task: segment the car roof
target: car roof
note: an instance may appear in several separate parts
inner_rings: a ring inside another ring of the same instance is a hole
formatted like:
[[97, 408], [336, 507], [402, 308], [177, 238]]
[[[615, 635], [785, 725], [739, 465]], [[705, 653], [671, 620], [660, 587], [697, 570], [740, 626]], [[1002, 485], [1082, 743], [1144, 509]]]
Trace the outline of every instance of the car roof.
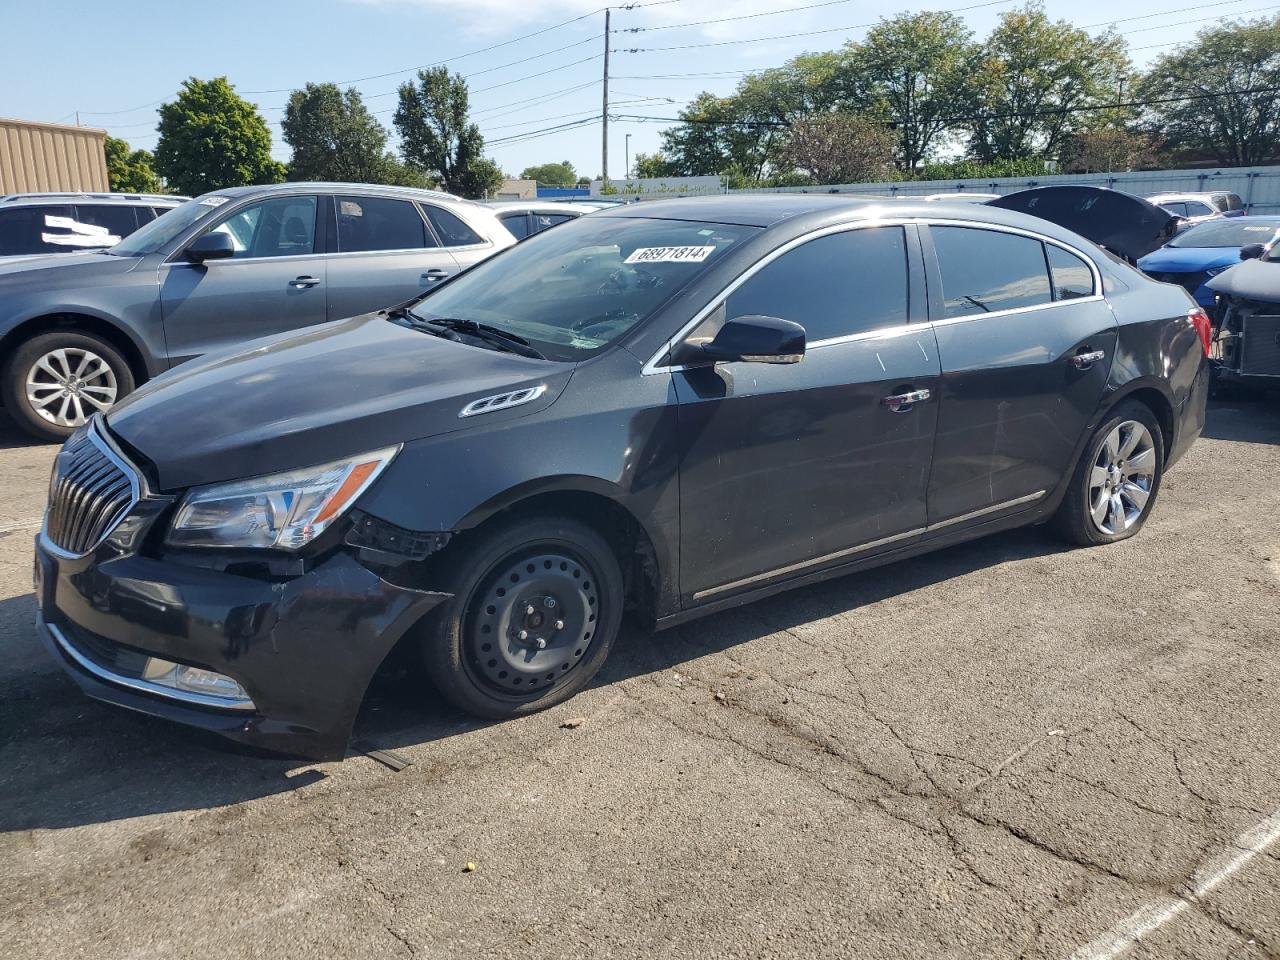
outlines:
[[178, 205], [191, 198], [180, 195], [158, 194], [77, 192], [35, 192], [11, 194], [0, 197], [0, 203], [20, 205], [25, 203], [34, 204], [48, 203], [53, 201], [72, 202], [115, 203], [133, 205], [144, 204]]
[[361, 183], [291, 181], [286, 183], [232, 187], [213, 191], [209, 193], [229, 197], [301, 192], [331, 194], [359, 194], [404, 196], [404, 198], [448, 202], [488, 209], [487, 205], [483, 204], [440, 191], [410, 187]]
[[569, 212], [588, 213], [596, 212], [600, 207], [593, 204], [560, 202], [552, 203], [542, 200], [531, 201], [504, 201], [484, 204], [490, 209], [500, 212], [510, 212], [515, 211], [536, 212], [543, 211], [549, 213]]
[[1233, 191], [1221, 190], [1223, 191], [1195, 192], [1175, 192], [1154, 194], [1146, 198], [1151, 202], [1172, 201], [1190, 199], [1203, 201], [1218, 196], [1225, 196], [1233, 193]]

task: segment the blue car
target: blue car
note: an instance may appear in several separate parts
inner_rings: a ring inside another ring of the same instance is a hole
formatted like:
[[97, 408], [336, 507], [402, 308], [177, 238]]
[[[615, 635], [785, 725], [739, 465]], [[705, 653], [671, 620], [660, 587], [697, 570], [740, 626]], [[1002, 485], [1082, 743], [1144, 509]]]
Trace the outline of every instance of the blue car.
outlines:
[[1280, 233], [1280, 216], [1217, 219], [1199, 224], [1180, 233], [1166, 245], [1139, 259], [1137, 266], [1154, 279], [1183, 286], [1205, 309], [1215, 306], [1215, 294], [1204, 285], [1211, 278], [1241, 261], [1240, 248], [1250, 244], [1262, 244], [1269, 249]]

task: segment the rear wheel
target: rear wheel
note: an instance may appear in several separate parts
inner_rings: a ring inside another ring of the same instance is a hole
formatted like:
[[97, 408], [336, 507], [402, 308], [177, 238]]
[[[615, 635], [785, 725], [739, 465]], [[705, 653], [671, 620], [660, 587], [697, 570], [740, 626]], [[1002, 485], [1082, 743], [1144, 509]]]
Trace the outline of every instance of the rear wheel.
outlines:
[[1158, 420], [1149, 408], [1139, 402], [1128, 402], [1118, 406], [1095, 432], [1073, 474], [1066, 494], [1054, 518], [1055, 527], [1066, 540], [1081, 545], [1097, 545], [1119, 541], [1137, 533], [1146, 522], [1158, 495], [1164, 464], [1164, 440]]
[[72, 331], [57, 331], [38, 335], [19, 345], [0, 371], [0, 383], [6, 407], [17, 424], [28, 433], [45, 440], [61, 440], [88, 421], [95, 413], [104, 412], [135, 388], [133, 378], [127, 362], [114, 346], [94, 335]]
[[451, 558], [448, 590], [455, 595], [442, 608], [422, 646], [423, 662], [440, 692], [457, 706], [482, 717], [500, 719], [534, 712], [564, 701], [584, 688], [604, 663], [620, 629], [623, 601], [623, 578], [615, 555], [604, 538], [587, 526], [563, 517], [529, 518], [470, 535], [473, 539], [456, 544], [458, 552]]

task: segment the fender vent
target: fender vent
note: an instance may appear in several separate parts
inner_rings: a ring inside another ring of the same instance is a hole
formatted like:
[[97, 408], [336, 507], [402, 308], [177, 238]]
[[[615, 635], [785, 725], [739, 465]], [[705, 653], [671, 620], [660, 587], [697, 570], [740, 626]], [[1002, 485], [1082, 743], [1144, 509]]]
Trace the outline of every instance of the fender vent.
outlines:
[[530, 402], [543, 395], [547, 389], [545, 383], [537, 386], [482, 398], [470, 402], [460, 411], [459, 416], [463, 418], [510, 408]]

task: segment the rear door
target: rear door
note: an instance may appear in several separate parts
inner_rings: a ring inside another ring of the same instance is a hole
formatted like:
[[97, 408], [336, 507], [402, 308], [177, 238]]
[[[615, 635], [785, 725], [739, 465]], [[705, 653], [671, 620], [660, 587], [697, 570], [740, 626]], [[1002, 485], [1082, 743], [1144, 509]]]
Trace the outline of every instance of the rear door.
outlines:
[[[937, 411], [938, 354], [927, 318], [915, 227], [883, 226], [848, 230], [814, 238], [784, 252], [740, 282], [689, 337], [695, 342], [712, 336], [726, 318], [761, 314], [796, 321], [806, 328], [808, 350], [802, 362], [786, 365], [741, 362], [674, 370], [672, 374], [679, 404], [682, 588], [687, 603], [710, 600], [909, 541], [920, 534], [926, 520], [926, 492]], [[891, 400], [914, 392], [919, 398], [914, 403]]]
[[934, 224], [924, 229], [927, 249], [932, 249], [930, 297], [942, 368], [937, 434], [928, 496], [930, 525], [960, 522], [1028, 506], [1051, 491], [1068, 469], [1080, 434], [1101, 401], [1117, 341], [1116, 322], [1102, 294], [1097, 270], [1076, 252], [1029, 234], [971, 226]]
[[402, 303], [422, 294], [458, 270], [456, 259], [442, 247], [414, 202], [401, 198], [360, 195], [339, 195], [331, 198], [336, 207], [336, 242], [328, 259], [328, 315], [331, 320], [349, 317]]
[[465, 221], [442, 205], [423, 202], [421, 206], [442, 246], [455, 258], [460, 269], [465, 269], [484, 259], [493, 253], [493, 244], [470, 227]]
[[235, 208], [208, 228], [231, 236], [236, 251], [232, 258], [197, 264], [185, 260], [180, 251], [158, 270], [166, 340], [171, 364], [259, 337], [323, 322], [326, 318], [325, 261], [317, 252], [319, 198], [313, 195], [287, 195], [258, 200]]

